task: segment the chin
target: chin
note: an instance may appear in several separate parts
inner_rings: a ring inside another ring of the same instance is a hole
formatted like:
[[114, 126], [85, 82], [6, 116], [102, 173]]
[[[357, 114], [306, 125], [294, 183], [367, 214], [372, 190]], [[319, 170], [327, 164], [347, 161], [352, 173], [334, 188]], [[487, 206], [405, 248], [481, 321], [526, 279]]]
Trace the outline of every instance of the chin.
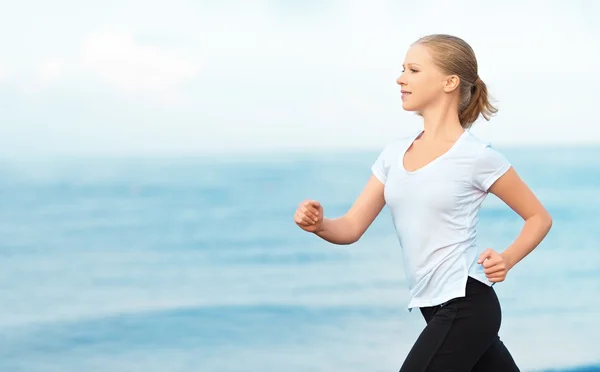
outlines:
[[403, 102], [402, 104], [402, 108], [406, 111], [410, 112], [419, 111], [419, 108], [414, 105], [412, 105], [406, 102]]

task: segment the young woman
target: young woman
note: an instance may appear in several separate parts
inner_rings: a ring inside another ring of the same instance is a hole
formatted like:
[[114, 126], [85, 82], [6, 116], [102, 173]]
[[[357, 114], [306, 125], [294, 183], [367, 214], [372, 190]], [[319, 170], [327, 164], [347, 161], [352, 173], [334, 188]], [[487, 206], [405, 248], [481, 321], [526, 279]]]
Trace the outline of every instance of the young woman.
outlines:
[[[401, 247], [410, 293], [408, 309], [419, 308], [427, 324], [402, 365], [400, 372], [441, 371], [511, 372], [519, 370], [511, 355], [498, 336], [501, 320], [501, 308], [492, 285], [505, 280], [507, 273], [539, 244], [551, 228], [551, 216], [503, 155], [467, 131], [481, 114], [487, 121], [498, 110], [489, 103], [486, 85], [478, 75], [478, 64], [472, 48], [462, 39], [449, 35], [437, 34], [424, 37], [412, 44], [406, 55], [402, 74], [396, 81], [401, 86], [402, 105], [405, 110], [417, 112], [423, 119], [423, 129], [416, 134], [393, 141], [386, 145], [372, 167], [372, 175], [365, 188], [345, 215], [335, 219], [324, 218], [322, 205], [313, 199], [302, 202], [293, 217], [299, 227], [333, 244], [352, 244], [361, 237], [385, 205], [389, 207]], [[504, 250], [483, 249], [476, 243], [476, 230], [480, 205], [491, 191], [524, 219], [524, 226], [515, 241]]]

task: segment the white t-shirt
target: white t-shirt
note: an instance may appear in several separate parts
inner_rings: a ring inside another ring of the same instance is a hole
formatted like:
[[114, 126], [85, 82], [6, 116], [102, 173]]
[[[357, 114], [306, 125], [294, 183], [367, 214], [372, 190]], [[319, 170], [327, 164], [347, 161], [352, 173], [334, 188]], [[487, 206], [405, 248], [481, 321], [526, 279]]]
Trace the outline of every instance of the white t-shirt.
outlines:
[[403, 158], [407, 149], [422, 132], [395, 141], [386, 145], [372, 167], [372, 172], [385, 186], [384, 192], [386, 204], [390, 210], [402, 250], [405, 270], [410, 292], [408, 308], [435, 306], [465, 295], [465, 287], [468, 275], [488, 285], [493, 285], [486, 277], [482, 266], [476, 262], [486, 247], [477, 246], [476, 235], [479, 209], [487, 195], [489, 187], [510, 168], [511, 164], [503, 155], [477, 138], [467, 130], [460, 136], [451, 149], [425, 166], [413, 172], [407, 171], [403, 165]]

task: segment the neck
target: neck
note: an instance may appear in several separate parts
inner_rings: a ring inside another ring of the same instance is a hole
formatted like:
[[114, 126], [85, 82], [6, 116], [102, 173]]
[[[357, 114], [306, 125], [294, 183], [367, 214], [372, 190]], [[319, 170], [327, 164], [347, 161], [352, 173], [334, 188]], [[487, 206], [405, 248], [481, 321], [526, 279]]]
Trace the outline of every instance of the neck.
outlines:
[[458, 113], [456, 109], [456, 104], [448, 103], [450, 104], [441, 104], [436, 107], [432, 107], [422, 112], [421, 114], [424, 120], [424, 131], [421, 138], [428, 141], [432, 140], [436, 141], [440, 140], [445, 141], [449, 140], [452, 141], [457, 139], [465, 131], [460, 123]]

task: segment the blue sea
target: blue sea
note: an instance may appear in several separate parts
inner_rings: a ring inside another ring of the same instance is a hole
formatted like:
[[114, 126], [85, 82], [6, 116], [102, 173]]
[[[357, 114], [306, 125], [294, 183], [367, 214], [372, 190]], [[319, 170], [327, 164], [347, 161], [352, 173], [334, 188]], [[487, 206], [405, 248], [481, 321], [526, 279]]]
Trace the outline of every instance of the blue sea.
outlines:
[[[407, 312], [407, 294], [400, 249], [386, 208], [359, 242], [349, 246], [334, 246], [298, 229], [291, 219], [298, 203], [307, 198], [320, 200], [328, 217], [340, 216], [349, 208], [370, 175], [370, 166], [378, 153], [364, 152], [263, 154], [234, 157], [48, 159], [36, 161], [3, 159], [0, 163], [0, 372], [59, 372], [126, 371], [279, 372], [396, 372], [425, 323], [418, 312]], [[503, 323], [500, 334], [523, 371], [600, 371], [600, 148], [501, 148], [553, 215], [554, 226], [544, 243], [510, 272], [506, 281], [495, 286], [503, 307]], [[491, 194], [481, 210], [480, 242], [501, 251], [518, 235], [523, 221]]]

